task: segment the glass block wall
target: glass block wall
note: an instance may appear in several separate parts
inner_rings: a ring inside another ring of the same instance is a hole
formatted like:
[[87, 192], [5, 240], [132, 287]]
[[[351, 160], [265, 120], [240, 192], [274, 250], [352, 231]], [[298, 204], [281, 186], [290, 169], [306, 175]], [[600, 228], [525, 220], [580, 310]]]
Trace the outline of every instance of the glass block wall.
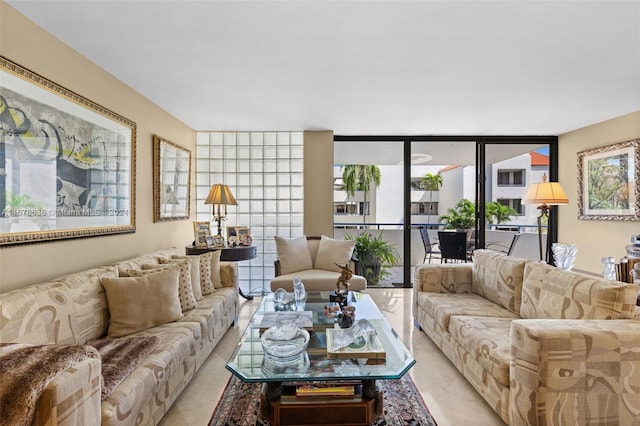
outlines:
[[[274, 262], [276, 255], [274, 236], [289, 238], [303, 236], [303, 132], [198, 132], [196, 152], [196, 221], [211, 221], [213, 217], [210, 205], [204, 203], [212, 184], [223, 183], [229, 186], [239, 205], [227, 207], [227, 217], [223, 224], [223, 235], [226, 235], [225, 226], [248, 226], [257, 250], [257, 259], [238, 262], [240, 287], [245, 294], [260, 295], [270, 291], [269, 284], [274, 275]], [[213, 235], [217, 232], [216, 223], [212, 221], [211, 228]]]

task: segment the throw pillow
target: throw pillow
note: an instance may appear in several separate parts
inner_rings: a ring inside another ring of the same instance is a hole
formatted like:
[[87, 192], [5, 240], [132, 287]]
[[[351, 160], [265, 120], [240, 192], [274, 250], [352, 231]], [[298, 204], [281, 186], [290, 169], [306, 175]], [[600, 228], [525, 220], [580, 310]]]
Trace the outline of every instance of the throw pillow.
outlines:
[[178, 268], [169, 268], [139, 277], [111, 278], [102, 278], [101, 283], [105, 290], [110, 316], [108, 330], [108, 337], [120, 337], [159, 325], [175, 321], [182, 317], [178, 292], [179, 272]]
[[208, 295], [214, 293], [215, 289], [211, 279], [211, 270], [212, 258], [213, 252], [208, 252], [203, 254], [199, 255], [200, 261], [200, 283], [203, 296], [204, 295]]
[[212, 284], [215, 289], [223, 288], [221, 275], [220, 268], [220, 260], [222, 252], [219, 250], [212, 252], [211, 259], [211, 280]]
[[189, 260], [191, 264], [191, 278], [192, 290], [195, 300], [198, 301], [203, 299], [202, 291], [200, 283], [200, 260], [199, 256], [186, 256], [172, 255], [170, 259], [178, 259]]
[[275, 238], [277, 254], [280, 264], [280, 270], [283, 275], [305, 270], [313, 269], [313, 264], [307, 242], [306, 236], [293, 239], [286, 239], [276, 236]]
[[197, 303], [192, 289], [191, 278], [191, 263], [187, 260], [167, 259], [161, 258], [159, 259], [160, 265], [143, 265], [143, 271], [130, 271], [129, 276], [141, 276], [140, 272], [145, 273], [151, 272], [159, 268], [176, 266], [180, 268], [179, 287], [179, 295], [181, 307], [183, 313], [196, 307]]
[[336, 240], [322, 235], [315, 262], [314, 267], [316, 269], [339, 272], [342, 270], [335, 264], [344, 265], [349, 263], [355, 246], [355, 240]]

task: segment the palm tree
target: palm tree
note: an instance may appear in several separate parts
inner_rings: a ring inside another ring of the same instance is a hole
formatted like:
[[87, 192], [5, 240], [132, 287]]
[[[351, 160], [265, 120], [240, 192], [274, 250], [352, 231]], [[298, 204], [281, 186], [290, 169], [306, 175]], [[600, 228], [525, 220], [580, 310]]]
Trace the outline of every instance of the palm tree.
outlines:
[[433, 191], [438, 191], [443, 184], [443, 178], [439, 173], [435, 174], [428, 173], [421, 179], [420, 183], [424, 189], [429, 191], [430, 195], [429, 200], [429, 211], [427, 217], [427, 225], [430, 220], [430, 216], [432, 209], [432, 201]]
[[343, 165], [342, 184], [342, 188], [340, 189], [346, 190], [349, 196], [354, 196], [356, 191], [364, 191], [363, 219], [363, 223], [366, 223], [366, 215], [367, 211], [366, 207], [367, 199], [367, 195], [371, 188], [372, 183], [378, 186], [380, 185], [381, 177], [380, 169], [374, 165]]
[[506, 206], [497, 202], [491, 202], [487, 203], [485, 209], [487, 218], [489, 222], [493, 222], [494, 217], [497, 224], [507, 222], [511, 217], [517, 215], [517, 211], [509, 206]]

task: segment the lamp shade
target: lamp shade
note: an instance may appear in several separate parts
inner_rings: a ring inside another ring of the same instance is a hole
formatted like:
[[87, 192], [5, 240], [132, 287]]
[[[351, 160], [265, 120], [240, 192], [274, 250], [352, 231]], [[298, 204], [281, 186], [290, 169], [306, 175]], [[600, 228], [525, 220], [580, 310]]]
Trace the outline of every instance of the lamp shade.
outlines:
[[214, 184], [211, 189], [204, 203], [206, 204], [223, 205], [237, 205], [237, 202], [228, 186], [223, 184]]
[[568, 204], [569, 200], [561, 186], [558, 182], [546, 182], [546, 175], [543, 175], [542, 182], [531, 184], [528, 189], [522, 201], [525, 204], [538, 204], [553, 205]]

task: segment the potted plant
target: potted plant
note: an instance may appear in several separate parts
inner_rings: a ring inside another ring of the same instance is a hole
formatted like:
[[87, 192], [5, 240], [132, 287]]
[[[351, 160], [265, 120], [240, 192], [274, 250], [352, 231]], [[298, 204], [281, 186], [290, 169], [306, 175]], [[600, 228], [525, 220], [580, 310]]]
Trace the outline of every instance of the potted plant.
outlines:
[[467, 199], [461, 199], [454, 208], [449, 208], [446, 215], [440, 217], [441, 221], [447, 222], [446, 223], [445, 229], [453, 229], [466, 231], [474, 227], [475, 223], [475, 207], [474, 203]]
[[380, 279], [388, 274], [388, 267], [396, 265], [399, 260], [399, 254], [393, 245], [382, 238], [382, 232], [377, 237], [368, 232], [363, 232], [354, 237], [346, 234], [345, 239], [351, 240], [355, 240], [354, 253], [354, 257], [357, 258], [363, 270], [363, 276], [367, 279], [368, 283], [375, 285], [379, 283]]

